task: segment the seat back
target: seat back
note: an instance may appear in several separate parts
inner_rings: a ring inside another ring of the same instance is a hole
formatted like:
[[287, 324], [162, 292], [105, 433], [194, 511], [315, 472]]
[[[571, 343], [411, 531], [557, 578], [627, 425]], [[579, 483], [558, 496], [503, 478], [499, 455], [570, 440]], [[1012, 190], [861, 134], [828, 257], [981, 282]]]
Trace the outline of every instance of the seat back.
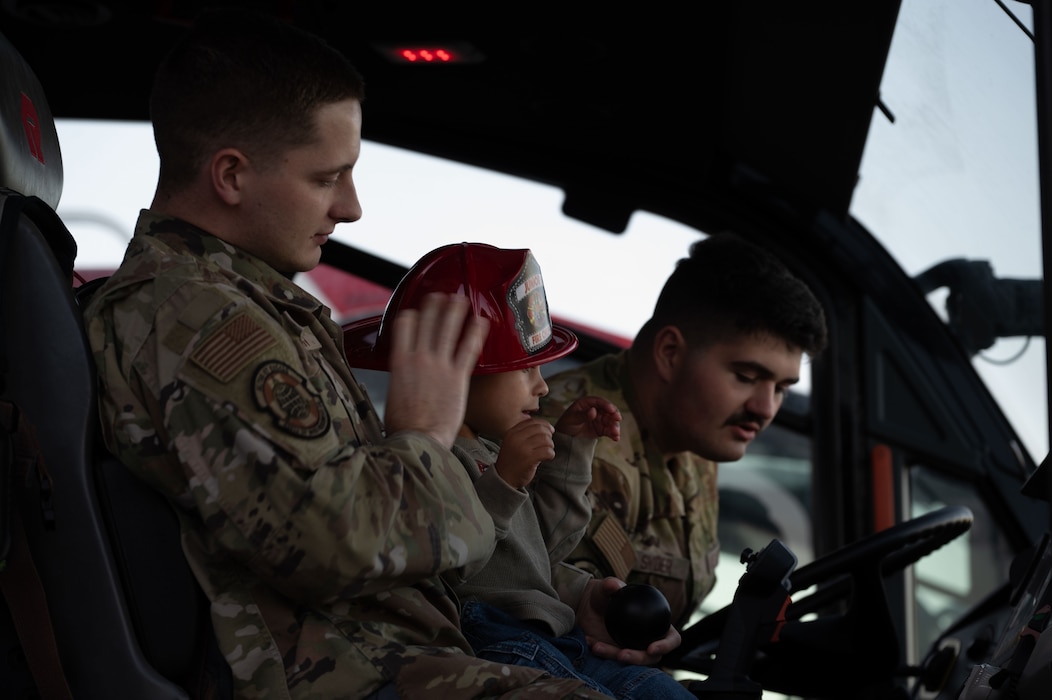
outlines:
[[[207, 643], [212, 637], [204, 598], [181, 553], [178, 522], [170, 505], [102, 449], [99, 439], [94, 369], [74, 288], [75, 242], [55, 211], [62, 189], [62, 163], [56, 128], [41, 86], [18, 52], [0, 34], [0, 206], [0, 404], [13, 405], [36, 434], [40, 459], [22, 475], [15, 434], [0, 429], [0, 557], [27, 552], [39, 573], [63, 670], [74, 698], [178, 699], [190, 697]], [[33, 675], [22, 659], [26, 630], [20, 636], [7, 605], [0, 605], [0, 684], [7, 697], [35, 697]]]

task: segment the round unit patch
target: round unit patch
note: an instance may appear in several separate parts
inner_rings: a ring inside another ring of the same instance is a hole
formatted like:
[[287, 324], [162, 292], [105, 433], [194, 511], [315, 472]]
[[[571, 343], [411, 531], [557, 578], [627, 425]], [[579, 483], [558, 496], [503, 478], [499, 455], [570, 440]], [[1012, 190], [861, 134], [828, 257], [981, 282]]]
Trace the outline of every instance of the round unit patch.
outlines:
[[268, 361], [256, 368], [253, 381], [254, 397], [258, 407], [269, 412], [279, 428], [291, 434], [304, 438], [317, 438], [329, 430], [330, 418], [326, 408], [317, 395], [310, 390], [304, 377], [282, 361]]

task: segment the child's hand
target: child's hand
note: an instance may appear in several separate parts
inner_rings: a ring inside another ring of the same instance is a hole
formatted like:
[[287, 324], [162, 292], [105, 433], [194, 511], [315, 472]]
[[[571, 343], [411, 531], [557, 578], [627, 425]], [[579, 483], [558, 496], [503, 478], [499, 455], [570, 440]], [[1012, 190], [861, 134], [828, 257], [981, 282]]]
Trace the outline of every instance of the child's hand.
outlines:
[[621, 415], [616, 406], [606, 399], [594, 396], [585, 396], [574, 401], [566, 410], [556, 424], [556, 431], [574, 437], [598, 438], [606, 436], [615, 441], [619, 441]]
[[554, 428], [547, 421], [539, 419], [527, 419], [513, 426], [503, 437], [497, 460], [494, 467], [503, 480], [514, 488], [524, 488], [534, 479], [539, 462], [554, 459], [555, 455], [553, 438]]

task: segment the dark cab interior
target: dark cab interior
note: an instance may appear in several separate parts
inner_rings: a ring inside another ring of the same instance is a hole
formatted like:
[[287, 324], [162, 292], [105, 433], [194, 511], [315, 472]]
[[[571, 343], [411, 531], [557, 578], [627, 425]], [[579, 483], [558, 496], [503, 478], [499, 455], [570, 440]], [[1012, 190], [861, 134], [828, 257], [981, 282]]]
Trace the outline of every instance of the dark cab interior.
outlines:
[[[902, 4], [897, 0], [858, 2], [707, 2], [684, 14], [652, 8], [590, 16], [526, 19], [515, 33], [443, 13], [410, 27], [387, 6], [369, 14], [351, 3], [293, 0], [242, 3], [316, 32], [346, 53], [367, 78], [365, 139], [559, 187], [564, 192], [563, 213], [618, 237], [635, 211], [654, 212], [706, 233], [730, 228], [774, 250], [814, 287], [830, 320], [831, 346], [813, 365], [810, 395], [788, 403], [760, 457], [792, 458], [805, 467], [788, 488], [808, 507], [813, 561], [801, 561], [768, 529], [751, 541], [720, 537], [745, 546], [739, 571], [722, 565], [721, 576], [738, 582], [733, 602], [683, 629], [683, 646], [664, 661], [671, 671], [698, 674], [697, 696], [758, 698], [767, 692], [802, 698], [958, 698], [978, 674], [992, 688], [997, 672], [1035, 699], [1025, 668], [1031, 652], [1016, 635], [1049, 600], [1051, 483], [1041, 455], [1029, 455], [970, 360], [1002, 335], [1044, 335], [1042, 280], [998, 280], [985, 266], [951, 262], [913, 278], [849, 211], [872, 121], [892, 118], [880, 85]], [[101, 448], [96, 433], [94, 370], [84, 335], [79, 304], [90, 289], [77, 278], [77, 243], [56, 210], [63, 191], [63, 161], [55, 118], [144, 121], [152, 70], [185, 25], [204, 7], [224, 2], [13, 1], [0, 3], [0, 465], [0, 579], [7, 604], [0, 607], [0, 684], [16, 698], [194, 698], [200, 675], [217, 669], [204, 599], [181, 556], [174, 513]], [[928, 619], [912, 566], [950, 543], [968, 540], [968, 582], [952, 618]], [[324, 248], [324, 264], [392, 290], [407, 267], [333, 239]], [[580, 330], [579, 362], [613, 349], [610, 338]], [[404, 57], [440, 44], [451, 52], [450, 65], [421, 65]], [[955, 290], [945, 320], [924, 299], [938, 286]], [[1039, 56], [1052, 34], [1035, 2], [1035, 46]], [[720, 506], [732, 519], [737, 495], [730, 480]], [[690, 21], [682, 37], [651, 29]]]

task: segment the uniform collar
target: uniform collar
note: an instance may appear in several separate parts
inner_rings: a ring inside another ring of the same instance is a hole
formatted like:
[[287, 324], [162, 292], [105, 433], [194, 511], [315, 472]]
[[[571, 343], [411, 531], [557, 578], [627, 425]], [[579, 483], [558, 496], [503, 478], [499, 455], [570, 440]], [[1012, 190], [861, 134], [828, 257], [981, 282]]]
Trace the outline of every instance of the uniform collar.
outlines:
[[282, 303], [289, 303], [313, 312], [323, 306], [321, 302], [259, 258], [186, 221], [144, 208], [140, 213], [133, 240], [129, 247], [129, 256], [147, 247], [166, 247], [170, 255], [186, 258], [185, 265], [199, 265], [202, 259], [208, 265], [234, 279], [242, 278], [263, 289], [268, 296]]

